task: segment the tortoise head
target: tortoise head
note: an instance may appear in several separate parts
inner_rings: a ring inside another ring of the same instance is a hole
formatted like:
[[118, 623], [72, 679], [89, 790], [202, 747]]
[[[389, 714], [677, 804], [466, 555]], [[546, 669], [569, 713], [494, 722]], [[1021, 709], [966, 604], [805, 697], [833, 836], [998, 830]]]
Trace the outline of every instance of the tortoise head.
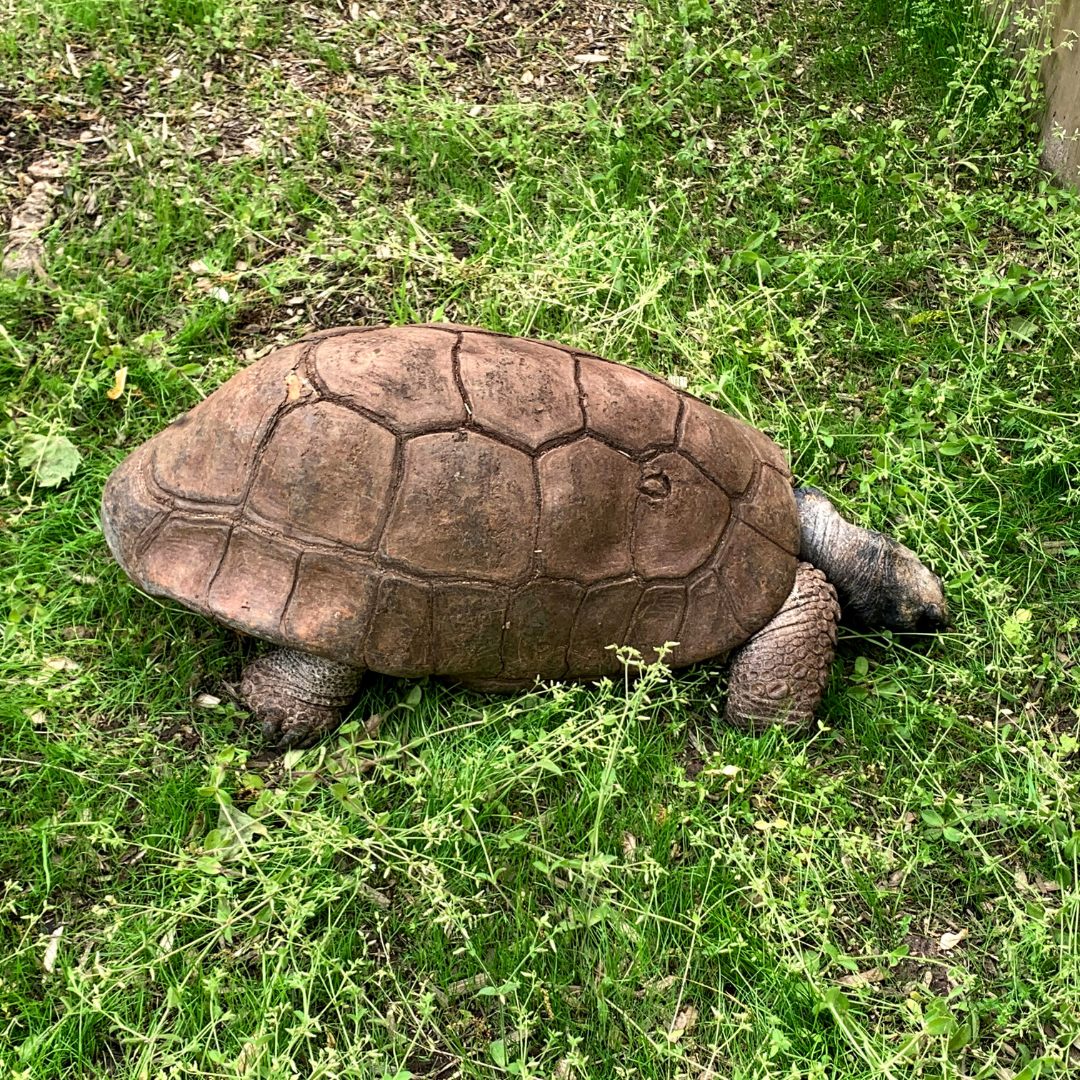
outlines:
[[951, 622], [944, 593], [942, 578], [927, 567], [914, 552], [891, 538], [882, 537], [885, 543], [880, 603], [880, 622], [888, 629], [901, 632], [931, 633], [947, 628]]
[[868, 626], [881, 626], [897, 632], [929, 633], [946, 628], [950, 621], [941, 578], [926, 566], [913, 551], [890, 537], [845, 521], [820, 490], [807, 486], [795, 490], [801, 533], [801, 558], [824, 571], [837, 590], [844, 605]]

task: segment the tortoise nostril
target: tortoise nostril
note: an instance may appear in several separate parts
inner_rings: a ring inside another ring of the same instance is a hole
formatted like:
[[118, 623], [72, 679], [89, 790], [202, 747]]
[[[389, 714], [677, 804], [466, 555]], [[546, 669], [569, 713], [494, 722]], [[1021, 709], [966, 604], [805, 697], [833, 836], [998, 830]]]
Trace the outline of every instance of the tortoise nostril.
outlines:
[[929, 603], [924, 607], [920, 621], [923, 626], [933, 629], [937, 629], [948, 625], [948, 617], [943, 607], [935, 603]]

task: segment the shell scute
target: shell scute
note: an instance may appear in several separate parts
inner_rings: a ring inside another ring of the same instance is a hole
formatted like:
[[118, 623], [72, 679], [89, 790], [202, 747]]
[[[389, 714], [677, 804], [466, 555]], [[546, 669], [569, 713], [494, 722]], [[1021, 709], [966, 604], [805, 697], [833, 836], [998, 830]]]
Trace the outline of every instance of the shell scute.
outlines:
[[212, 614], [220, 620], [254, 635], [275, 641], [283, 640], [280, 630], [281, 618], [292, 589], [300, 551], [242, 527], [236, 527], [232, 531], [224, 558], [210, 588], [207, 603]]
[[684, 578], [705, 563], [714, 551], [730, 515], [730, 503], [723, 491], [689, 460], [676, 453], [665, 453], [652, 458], [642, 466], [642, 481], [636, 505], [634, 533], [634, 565], [643, 578]]
[[677, 418], [679, 413], [679, 397], [673, 390], [660, 381], [632, 368], [606, 361], [582, 356], [579, 360], [580, 376], [588, 427], [602, 437], [630, 451], [641, 451], [653, 446], [666, 446], [675, 443]]
[[732, 610], [732, 600], [716, 572], [711, 570], [688, 587], [685, 613], [678, 637], [679, 645], [670, 656], [672, 663], [680, 666], [723, 655], [746, 639], [747, 635], [735, 619]]
[[414, 677], [433, 673], [431, 624], [432, 590], [428, 584], [386, 573], [380, 580], [375, 608], [366, 642], [366, 666], [373, 670], [403, 677]]
[[161, 523], [172, 507], [156, 492], [152, 491], [147, 482], [154, 452], [153, 443], [146, 443], [135, 450], [109, 477], [102, 496], [101, 525], [109, 547], [126, 574], [134, 578], [139, 579], [139, 554], [145, 537], [151, 535], [153, 528]]
[[282, 622], [282, 630], [287, 640], [304, 643], [307, 651], [333, 658], [362, 658], [366, 634], [378, 583], [374, 566], [349, 557], [323, 552], [306, 551], [301, 557], [295, 585]]
[[657, 648], [668, 642], [677, 642], [686, 602], [686, 589], [681, 585], [654, 585], [645, 590], [634, 612], [627, 634], [627, 643], [640, 651], [645, 663], [654, 663], [658, 658]]
[[481, 678], [497, 676], [502, 666], [501, 652], [503, 629], [509, 594], [505, 588], [462, 584], [441, 584], [434, 587], [433, 628], [435, 673], [452, 675], [462, 673]]
[[140, 581], [146, 591], [152, 595], [172, 597], [198, 609], [205, 610], [208, 590], [228, 545], [229, 529], [227, 525], [206, 520], [191, 520], [173, 516], [153, 536], [140, 561]]
[[752, 498], [744, 501], [740, 509], [740, 518], [762, 533], [791, 556], [798, 556], [801, 540], [798, 512], [790, 482], [769, 465], [763, 465]]
[[207, 503], [238, 503], [246, 491], [251, 467], [260, 440], [280, 407], [286, 402], [289, 390], [285, 380], [302, 358], [304, 350], [302, 346], [292, 346], [273, 354], [244, 370], [156, 436], [153, 478], [166, 491], [189, 500]]
[[794, 555], [784, 551], [773, 542], [740, 520], [731, 524], [717, 568], [718, 577], [724, 589], [733, 600], [732, 614], [743, 631], [743, 640], [758, 631], [778, 610], [789, 594], [794, 583], [797, 561]]
[[536, 516], [536, 502], [531, 460], [520, 451], [478, 433], [459, 431], [416, 436], [405, 444], [403, 474], [380, 545], [383, 554], [417, 572], [497, 582], [511, 582], [529, 569]]
[[740, 419], [724, 414], [726, 419], [739, 431], [752, 448], [753, 452], [759, 459], [772, 468], [782, 477], [790, 483], [792, 475], [784, 450], [764, 432]]
[[528, 584], [515, 593], [507, 612], [503, 646], [504, 669], [502, 673], [505, 678], [531, 680], [538, 675], [556, 679], [567, 671], [567, 652], [576, 615], [585, 591], [581, 585], [570, 581], [539, 580]]
[[459, 354], [460, 373], [474, 421], [485, 429], [535, 450], [545, 442], [574, 433], [585, 425], [576, 383], [573, 358], [564, 351], [535, 343], [466, 332], [462, 338]]
[[753, 476], [756, 455], [744, 431], [745, 425], [697, 400], [688, 397], [678, 445], [731, 497], [738, 497], [746, 491]]
[[385, 419], [399, 431], [413, 431], [429, 427], [462, 423], [466, 418], [466, 409], [454, 376], [453, 357], [456, 335], [432, 328], [409, 327], [383, 329], [365, 333], [357, 338], [347, 336], [322, 340], [314, 355], [315, 369], [330, 394]]
[[586, 673], [595, 676], [616, 674], [622, 667], [615, 650], [608, 646], [624, 642], [629, 623], [642, 594], [641, 584], [633, 580], [595, 585], [587, 591], [575, 618], [568, 655], [568, 668], [571, 675]]
[[280, 418], [259, 463], [247, 504], [255, 514], [289, 531], [298, 530], [364, 550], [373, 550], [385, 515], [397, 441], [389, 431], [363, 416], [332, 402], [321, 401], [291, 410]]
[[592, 438], [587, 438], [550, 450], [539, 458], [538, 469], [541, 503], [537, 548], [541, 575], [558, 579], [572, 579], [587, 583], [625, 575], [632, 569], [631, 536], [640, 468], [625, 455]]

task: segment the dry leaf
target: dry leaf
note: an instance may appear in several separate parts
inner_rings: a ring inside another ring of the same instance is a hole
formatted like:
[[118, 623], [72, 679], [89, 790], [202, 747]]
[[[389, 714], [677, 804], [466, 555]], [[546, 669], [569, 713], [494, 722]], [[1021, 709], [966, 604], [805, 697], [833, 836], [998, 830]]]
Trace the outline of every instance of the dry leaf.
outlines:
[[645, 984], [643, 988], [634, 992], [635, 998], [643, 998], [648, 994], [656, 994], [663, 993], [678, 981], [678, 977], [674, 975], [669, 975]]
[[948, 951], [954, 948], [967, 938], [969, 931], [965, 928], [956, 933], [950, 932], [942, 934], [938, 944], [943, 951]]
[[211, 273], [210, 267], [203, 260], [195, 260], [189, 264], [189, 270], [195, 274], [204, 274]]
[[721, 774], [729, 779], [733, 779], [740, 773], [740, 767], [735, 765], [725, 765], [721, 770]]
[[218, 286], [211, 289], [210, 292], [211, 297], [223, 303], [228, 303], [230, 299], [230, 294], [226, 289], [220, 286]]
[[[67, 162], [50, 156], [46, 156], [30, 164], [26, 169], [34, 180], [58, 179], [66, 175], [68, 168]], [[99, 119], [97, 116], [92, 119]]]
[[302, 383], [300, 378], [295, 371], [291, 371], [286, 377], [287, 394], [286, 401], [288, 403], [294, 402], [300, 398], [302, 390]]
[[43, 967], [46, 972], [51, 973], [54, 969], [57, 958], [60, 941], [65, 926], [61, 923], [49, 936], [43, 959]]
[[43, 666], [46, 670], [53, 671], [78, 671], [80, 666], [77, 662], [65, 657], [58, 656], [48, 658], [44, 661]]
[[692, 1005], [688, 1005], [679, 1011], [672, 1023], [667, 1035], [669, 1041], [674, 1042], [678, 1040], [684, 1032], [689, 1032], [698, 1021], [698, 1011]]
[[609, 62], [610, 58], [606, 55], [597, 53], [590, 53], [588, 54], [575, 55], [574, 60], [580, 64], [592, 64]]
[[37, 180], [25, 200], [13, 210], [10, 219], [6, 246], [1, 246], [0, 275], [18, 279], [23, 273], [34, 273], [43, 278], [45, 274], [43, 263], [44, 245], [38, 234], [51, 222], [53, 200], [59, 189], [46, 180]]
[[464, 978], [453, 983], [446, 987], [446, 994], [451, 997], [458, 996], [462, 994], [479, 990], [488, 984], [489, 978], [486, 974], [481, 972], [471, 977]]
[[389, 909], [392, 903], [391, 899], [383, 893], [376, 889], [364, 883], [360, 883], [357, 887], [357, 891], [383, 910]]
[[374, 740], [378, 735], [383, 719], [382, 713], [373, 713], [364, 723], [364, 729], [368, 739]]
[[203, 693], [196, 696], [193, 702], [196, 707], [211, 709], [217, 707], [220, 703], [221, 699], [208, 693]]
[[622, 850], [625, 858], [629, 858], [633, 856], [637, 846], [637, 839], [631, 832], [624, 832], [622, 840]]
[[236, 1060], [234, 1067], [236, 1074], [241, 1076], [245, 1075], [256, 1062], [259, 1056], [259, 1050], [258, 1046], [255, 1042], [249, 1041], [244, 1043], [240, 1053]]
[[125, 389], [128, 370], [127, 365], [117, 369], [114, 374], [114, 385], [106, 393], [106, 397], [110, 400], [116, 400], [121, 397]]
[[875, 967], [861, 973], [853, 973], [842, 977], [837, 980], [839, 985], [849, 988], [855, 988], [882, 982], [885, 975], [877, 968]]

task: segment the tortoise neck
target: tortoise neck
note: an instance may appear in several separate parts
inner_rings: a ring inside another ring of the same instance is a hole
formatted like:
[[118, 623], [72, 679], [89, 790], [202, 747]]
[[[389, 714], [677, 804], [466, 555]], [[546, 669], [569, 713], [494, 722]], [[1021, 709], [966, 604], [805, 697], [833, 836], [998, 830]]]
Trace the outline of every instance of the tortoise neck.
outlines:
[[821, 570], [835, 587], [843, 603], [868, 625], [881, 621], [881, 603], [884, 585], [889, 577], [889, 543], [882, 534], [858, 526], [844, 520], [826, 496], [816, 488], [804, 487], [795, 489], [800, 525], [800, 558]]

